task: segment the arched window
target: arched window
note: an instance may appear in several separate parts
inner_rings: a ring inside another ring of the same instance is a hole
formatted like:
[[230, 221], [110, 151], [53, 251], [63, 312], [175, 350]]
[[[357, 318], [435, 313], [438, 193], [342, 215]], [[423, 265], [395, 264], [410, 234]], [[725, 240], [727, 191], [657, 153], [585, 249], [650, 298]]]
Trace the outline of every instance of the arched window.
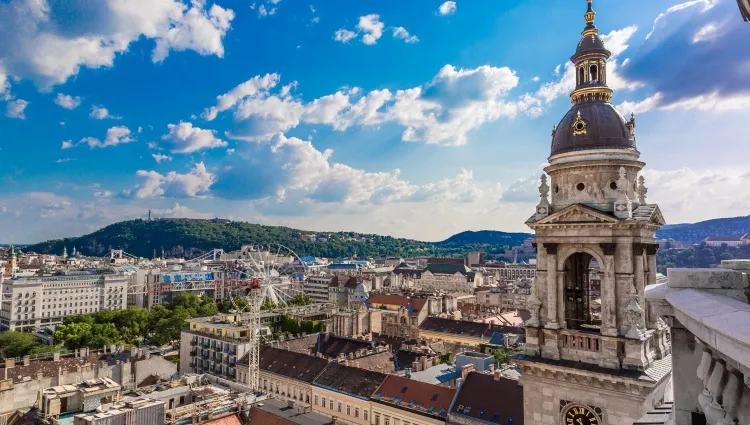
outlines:
[[590, 72], [589, 77], [589, 81], [594, 82], [598, 81], [599, 80], [598, 67], [597, 65], [591, 65], [589, 69]]
[[590, 278], [598, 272], [599, 266], [594, 258], [589, 253], [575, 253], [567, 259], [564, 266], [565, 280], [565, 292], [564, 305], [566, 328], [581, 330], [599, 330], [601, 325], [601, 281]]
[[580, 69], [579, 67], [578, 78], [578, 83], [579, 85], [584, 83], [584, 70], [582, 66]]

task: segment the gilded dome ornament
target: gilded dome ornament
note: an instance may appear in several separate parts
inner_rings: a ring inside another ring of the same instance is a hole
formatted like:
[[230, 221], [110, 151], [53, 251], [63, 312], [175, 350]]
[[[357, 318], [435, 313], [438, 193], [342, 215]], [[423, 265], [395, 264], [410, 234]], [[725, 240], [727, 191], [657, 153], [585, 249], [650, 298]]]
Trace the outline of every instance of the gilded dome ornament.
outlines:
[[576, 119], [573, 124], [573, 134], [574, 136], [583, 135], [587, 134], [587, 124], [581, 117], [580, 109], [577, 113], [577, 115]]

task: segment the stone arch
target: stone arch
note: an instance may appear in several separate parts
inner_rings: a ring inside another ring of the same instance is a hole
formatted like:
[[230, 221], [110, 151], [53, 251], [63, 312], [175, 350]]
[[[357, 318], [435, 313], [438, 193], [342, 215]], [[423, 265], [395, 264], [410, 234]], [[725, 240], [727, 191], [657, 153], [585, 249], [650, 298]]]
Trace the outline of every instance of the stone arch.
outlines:
[[598, 249], [579, 245], [575, 245], [562, 250], [558, 258], [558, 276], [561, 276], [562, 298], [558, 300], [558, 308], [562, 315], [565, 328], [587, 331], [600, 331], [602, 324], [602, 309], [601, 286], [594, 284], [592, 264], [594, 260], [599, 267], [603, 266], [603, 257]]

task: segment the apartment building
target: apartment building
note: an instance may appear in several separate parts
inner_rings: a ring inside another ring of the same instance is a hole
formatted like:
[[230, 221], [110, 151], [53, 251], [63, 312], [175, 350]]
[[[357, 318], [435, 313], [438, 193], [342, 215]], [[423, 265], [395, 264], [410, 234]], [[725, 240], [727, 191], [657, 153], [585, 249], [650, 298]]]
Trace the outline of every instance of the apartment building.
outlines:
[[215, 317], [190, 319], [188, 329], [182, 331], [180, 345], [180, 373], [207, 373], [227, 379], [233, 380], [237, 378], [236, 362], [249, 351], [249, 328], [240, 324], [235, 315], [224, 315]]
[[198, 295], [205, 295], [217, 301], [221, 301], [230, 291], [226, 284], [227, 276], [226, 271], [218, 269], [209, 269], [205, 266], [190, 268], [183, 268], [179, 266], [174, 266], [170, 268], [151, 269], [143, 276], [144, 284], [143, 307], [149, 308], [155, 305], [160, 305], [173, 302], [180, 293], [192, 293]]
[[103, 310], [117, 310], [127, 308], [127, 294], [128, 278], [125, 274], [107, 270], [108, 271], [68, 271], [63, 274], [11, 278], [2, 280], [2, 306], [0, 310], [0, 330], [31, 331], [44, 326], [61, 324], [65, 317], [77, 314], [88, 314]]
[[[312, 392], [313, 396], [312, 411], [333, 417], [342, 422], [355, 425], [370, 425], [375, 423], [370, 398], [385, 379], [387, 375], [354, 367], [344, 366], [332, 361], [312, 383]], [[382, 423], [377, 425], [386, 425]]]
[[388, 375], [372, 397], [372, 408], [374, 420], [374, 424], [383, 425], [419, 425], [428, 424], [441, 425], [446, 423], [448, 410], [456, 393], [455, 389], [430, 384], [395, 375]]
[[334, 275], [310, 275], [307, 276], [303, 286], [304, 293], [314, 303], [327, 303], [329, 300], [329, 287], [333, 279]]

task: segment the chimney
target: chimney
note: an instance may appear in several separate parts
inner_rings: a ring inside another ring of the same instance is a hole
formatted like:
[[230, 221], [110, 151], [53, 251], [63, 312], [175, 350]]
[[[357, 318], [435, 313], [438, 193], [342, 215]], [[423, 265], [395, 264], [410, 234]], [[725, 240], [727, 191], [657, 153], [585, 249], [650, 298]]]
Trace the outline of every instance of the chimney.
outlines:
[[144, 359], [147, 360], [149, 359], [151, 354], [149, 350], [144, 350]]
[[495, 365], [493, 362], [489, 367], [489, 371], [490, 373], [494, 373], [495, 369]]
[[133, 358], [137, 357], [138, 353], [138, 348], [136, 347], [131, 347], [130, 354], [131, 358]]
[[461, 375], [462, 379], [466, 379], [466, 377], [474, 368], [473, 369], [473, 364], [467, 364], [461, 368]]
[[53, 353], [53, 361], [55, 361], [56, 362], [60, 360], [60, 353], [61, 352], [57, 351]]
[[500, 379], [501, 377], [501, 372], [499, 369], [494, 371], [494, 378], [496, 381]]
[[23, 357], [23, 362], [24, 366], [29, 366], [31, 360], [29, 355]]

